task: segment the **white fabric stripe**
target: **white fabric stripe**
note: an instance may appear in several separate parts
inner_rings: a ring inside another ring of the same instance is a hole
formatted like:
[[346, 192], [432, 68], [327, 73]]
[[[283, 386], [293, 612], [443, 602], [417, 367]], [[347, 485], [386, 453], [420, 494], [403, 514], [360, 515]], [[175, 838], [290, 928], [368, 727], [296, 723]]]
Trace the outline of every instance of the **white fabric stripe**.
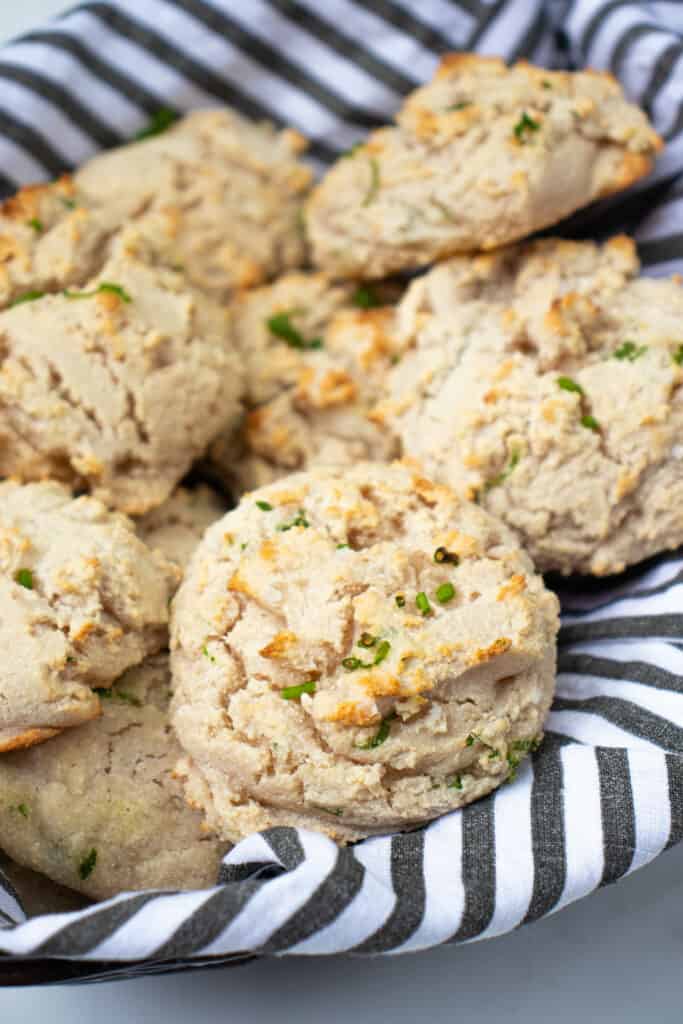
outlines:
[[226, 865], [234, 866], [252, 862], [262, 862], [266, 864], [281, 864], [272, 847], [261, 834], [256, 833], [247, 837], [230, 850], [223, 860]]
[[287, 953], [294, 955], [318, 955], [347, 951], [358, 945], [375, 933], [389, 918], [396, 903], [391, 874], [391, 841], [383, 836], [366, 841], [354, 849], [355, 858], [365, 867], [365, 873], [360, 890], [353, 902], [332, 922], [307, 939], [292, 947]]
[[[671, 644], [662, 641], [636, 640], [625, 646], [622, 640], [601, 641], [599, 645], [587, 643], [579, 643], [570, 645], [565, 649], [574, 654], [587, 654], [599, 657], [607, 658], [616, 662], [642, 661], [674, 674], [680, 675], [683, 679], [683, 652]], [[683, 692], [683, 681], [680, 688]]]
[[21, 906], [9, 890], [4, 887], [2, 877], [0, 874], [0, 934], [5, 923], [2, 914], [6, 915], [18, 924], [26, 921], [26, 916]]
[[[455, 48], [462, 48], [477, 24], [477, 20], [469, 11], [458, 7], [446, 0], [420, 0], [417, 11], [421, 20], [448, 38]], [[395, 0], [396, 3], [410, 13], [415, 13], [416, 7], [414, 0]]]
[[574, 739], [588, 746], [598, 746], [640, 749], [649, 751], [660, 752], [660, 748], [655, 744], [631, 733], [608, 721], [595, 712], [568, 710], [559, 711], [551, 710], [546, 725], [546, 732], [555, 732]]
[[500, 13], [494, 18], [478, 41], [477, 52], [487, 55], [500, 56], [508, 56], [512, 54], [530, 27], [538, 13], [538, 6], [530, 3], [526, 0], [510, 0], [502, 9]]
[[[345, 145], [350, 142], [352, 126], [339, 120], [334, 114], [305, 93], [297, 89], [235, 47], [228, 40], [207, 31], [199, 21], [177, 8], [163, 6], [163, 18], [157, 22], [155, 18], [160, 13], [147, 6], [141, 7], [137, 0], [120, 0], [119, 6], [173, 45], [182, 43], [182, 47], [193, 54], [199, 63], [212, 70], [247, 96], [258, 102], [311, 137], [323, 139], [330, 138]], [[181, 79], [177, 72], [170, 72], [168, 66], [161, 64], [169, 83], [166, 88], [174, 92], [178, 88], [170, 83]], [[200, 93], [205, 97], [203, 103], [214, 104], [218, 101], [207, 93]], [[188, 80], [182, 79], [187, 82], [186, 88], [197, 89]], [[190, 105], [202, 105], [192, 101]]]
[[654, 264], [649, 264], [646, 271], [647, 275], [653, 277], [664, 278], [683, 271], [683, 255], [680, 260], [670, 260]]
[[198, 892], [179, 893], [172, 895], [162, 895], [141, 907], [136, 914], [115, 931], [113, 935], [103, 941], [87, 955], [87, 959], [117, 959], [123, 956], [127, 959], [141, 959], [148, 956], [163, 943], [167, 941], [181, 924], [211, 898], [213, 890], [205, 890]]
[[563, 892], [554, 910], [558, 910], [577, 899], [590, 893], [599, 885], [604, 868], [603, 837], [598, 766], [594, 750], [577, 745], [569, 745], [561, 749], [563, 780], [563, 800], [566, 876]]
[[[605, 69], [609, 64], [615, 48], [631, 26], [645, 22], [651, 22], [653, 28], [658, 27], [664, 32], [664, 26], [657, 26], [656, 22], [644, 15], [644, 10], [629, 6], [614, 9], [602, 22], [598, 30], [593, 36], [589, 45], [587, 55], [587, 64]], [[639, 94], [637, 90], [636, 81], [632, 77], [633, 68], [626, 64], [623, 70], [628, 94], [635, 99]], [[670, 34], [669, 42], [673, 40]]]
[[41, 132], [52, 149], [64, 159], [65, 164], [75, 165], [84, 161], [94, 154], [97, 148], [92, 138], [83, 131], [55, 104], [45, 99], [29, 88], [21, 84], [0, 78], [0, 109], [29, 125], [40, 123]]
[[[620, 73], [629, 83], [629, 94], [636, 100], [642, 97], [652, 78], [652, 72], [658, 58], [671, 44], [673, 40], [672, 34], [665, 25], [658, 25], [652, 20], [652, 32], [642, 36], [635, 41], [631, 43], [622, 61], [619, 69]], [[642, 13], [634, 19], [634, 24], [642, 25], [649, 18], [643, 18]]]
[[317, 0], [300, 0], [301, 4], [326, 21], [339, 32], [347, 36], [351, 42], [357, 39], [362, 40], [363, 46], [386, 64], [396, 67], [402, 74], [419, 84], [432, 76], [438, 61], [434, 54], [415, 39], [398, 31], [380, 17], [361, 7], [355, 5], [349, 0], [329, 0], [323, 5]]
[[666, 846], [669, 837], [671, 822], [671, 813], [669, 801], [662, 799], [662, 794], [668, 791], [668, 774], [664, 754], [643, 754], [630, 749], [628, 756], [634, 805], [636, 836], [636, 847], [630, 871], [638, 869], [656, 857]]
[[[401, 97], [382, 82], [372, 76], [362, 68], [345, 59], [307, 30], [305, 25], [285, 18], [263, 0], [252, 0], [248, 5], [236, 4], [229, 12], [231, 18], [269, 44], [286, 39], [285, 57], [290, 63], [298, 65], [318, 78], [321, 82], [352, 103], [360, 103], [370, 111], [375, 110], [393, 111], [400, 102]], [[221, 4], [214, 4], [219, 10]]]
[[668, 720], [679, 727], [683, 727], [683, 695], [673, 692], [625, 680], [606, 679], [602, 677], [562, 672], [558, 677], [556, 693], [558, 697], [564, 697], [575, 700], [585, 699], [596, 696], [604, 696], [627, 700], [639, 707]]
[[456, 932], [460, 924], [465, 905], [465, 890], [460, 869], [462, 858], [463, 837], [462, 833], [463, 817], [462, 812], [455, 812], [430, 825], [424, 834], [424, 853], [425, 913], [422, 921], [414, 933], [403, 943], [395, 948], [391, 953], [401, 953], [425, 949], [449, 939]]
[[649, 0], [649, 4], [652, 14], [663, 21], [669, 28], [674, 30], [679, 33], [683, 33], [683, 8], [679, 0]]
[[567, 612], [563, 613], [563, 622], [568, 625], [577, 622], [593, 622], [647, 615], [662, 615], [674, 613], [683, 613], [683, 584], [679, 583], [671, 586], [669, 589], [645, 598], [631, 598], [626, 596], [620, 600], [615, 601], [605, 608], [599, 608], [580, 615]]
[[488, 926], [478, 938], [484, 939], [503, 934], [519, 925], [527, 913], [533, 893], [534, 879], [534, 862], [531, 817], [531, 800], [533, 781], [533, 772], [531, 762], [528, 758], [520, 767], [517, 778], [513, 783], [503, 786], [495, 796], [495, 828], [496, 904], [494, 914]]
[[49, 175], [44, 166], [31, 156], [29, 152], [8, 138], [0, 135], [0, 168], [7, 168], [4, 172], [6, 176], [15, 182], [17, 186], [47, 180]]
[[198, 951], [198, 955], [205, 956], [223, 953], [228, 950], [247, 950], [259, 947], [296, 912], [308, 899], [334, 866], [337, 848], [331, 840], [321, 835], [301, 830], [297, 831], [306, 858], [296, 869], [272, 880], [258, 891], [230, 924], [207, 946]]
[[104, 906], [114, 906], [127, 900], [131, 894], [122, 894], [107, 901], [81, 911], [59, 913], [35, 917], [12, 929], [0, 929], [0, 952], [18, 955], [25, 955], [30, 953], [60, 931], [64, 927], [78, 921], [86, 921], [91, 915], [101, 912]]
[[129, 125], [140, 124], [147, 120], [147, 115], [131, 100], [92, 73], [77, 59], [63, 50], [37, 42], [18, 42], [0, 50], [0, 60], [7, 61], [27, 69], [39, 71], [42, 76], [61, 85], [76, 96], [80, 103], [107, 124], [118, 128], [124, 135]]
[[638, 578], [637, 583], [632, 582], [616, 584], [612, 587], [603, 589], [599, 593], [584, 597], [578, 597], [573, 594], [563, 595], [560, 589], [563, 611], [565, 616], [572, 612], [587, 611], [594, 607], [613, 601], [623, 595], [627, 596], [658, 588], [672, 583], [683, 568], [683, 559], [673, 559], [662, 563]]
[[683, 196], [679, 195], [661, 204], [638, 227], [637, 236], [638, 242], [644, 242], [667, 236], [681, 230], [683, 226]]
[[[667, 133], [673, 128], [681, 102], [683, 102], [683, 84], [680, 79], [683, 71], [683, 54], [674, 64], [665, 84], [658, 92], [652, 105], [652, 114], [657, 130], [663, 133]], [[670, 143], [662, 157], [670, 156]]]

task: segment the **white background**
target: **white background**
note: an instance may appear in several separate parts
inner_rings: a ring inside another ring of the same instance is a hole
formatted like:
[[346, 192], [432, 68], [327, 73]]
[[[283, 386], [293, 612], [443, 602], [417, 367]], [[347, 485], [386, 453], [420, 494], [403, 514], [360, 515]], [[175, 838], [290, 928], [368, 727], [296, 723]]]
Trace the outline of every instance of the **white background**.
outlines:
[[[500, 1020], [502, 1024], [643, 1024], [680, 1024], [683, 1019], [683, 848], [678, 848], [624, 882], [535, 925], [493, 941], [395, 958], [310, 960], [303, 958], [264, 961], [236, 968], [101, 985], [0, 991], [0, 1021], [4, 1024], [78, 1024], [82, 1021], [97, 1024], [202, 1024], [212, 1021], [291, 1024], [324, 1021], [328, 1024], [369, 1024], [390, 1021], [400, 1024], [448, 1024]], [[0, 0], [0, 39], [7, 38], [65, 7], [66, 0]]]

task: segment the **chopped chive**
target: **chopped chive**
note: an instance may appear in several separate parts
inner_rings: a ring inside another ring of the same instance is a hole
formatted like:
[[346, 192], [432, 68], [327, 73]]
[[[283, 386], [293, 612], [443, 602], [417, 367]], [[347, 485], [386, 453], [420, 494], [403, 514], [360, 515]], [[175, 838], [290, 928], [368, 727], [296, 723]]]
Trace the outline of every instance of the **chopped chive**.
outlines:
[[419, 592], [416, 597], [415, 602], [418, 609], [424, 617], [430, 614], [432, 610], [429, 600], [425, 592]]
[[362, 667], [363, 667], [363, 662], [358, 658], [354, 656], [350, 656], [343, 659], [341, 663], [344, 668], [348, 671], [354, 671]]
[[376, 197], [378, 193], [380, 185], [380, 175], [379, 164], [375, 158], [369, 158], [370, 174], [371, 175], [369, 188], [361, 204], [364, 208], [372, 203]]
[[27, 805], [25, 803], [21, 803], [16, 806], [16, 809], [21, 816], [25, 818], [29, 818], [29, 813]]
[[363, 632], [360, 637], [358, 641], [358, 645], [367, 648], [373, 647], [377, 642], [378, 638], [367, 632]]
[[74, 199], [66, 197], [60, 197], [60, 200], [65, 207], [69, 209], [75, 209], [77, 205], [76, 201]]
[[674, 362], [679, 366], [683, 366], [683, 344], [680, 344], [676, 352], [672, 357]]
[[544, 89], [552, 89], [552, 85], [550, 81], [546, 79], [542, 80], [541, 84]]
[[84, 881], [92, 874], [97, 862], [97, 851], [93, 847], [81, 862], [78, 869], [78, 873], [81, 880]]
[[248, 544], [248, 542], [242, 542], [240, 545], [240, 551], [242, 552], [247, 548]]
[[343, 809], [333, 809], [322, 807], [320, 807], [319, 810], [324, 813], [333, 816], [339, 817], [343, 815]]
[[445, 547], [441, 546], [435, 550], [433, 557], [434, 562], [441, 564], [444, 563], [458, 565], [460, 560], [458, 555], [448, 551]]
[[317, 684], [315, 680], [310, 680], [303, 683], [284, 688], [280, 692], [281, 697], [286, 700], [299, 700], [303, 693], [312, 694], [316, 693]]
[[360, 285], [356, 290], [351, 297], [352, 304], [361, 309], [368, 309], [378, 307], [383, 305], [371, 285]]
[[595, 432], [600, 432], [600, 426], [597, 420], [592, 414], [586, 414], [582, 416], [580, 421], [582, 426]]
[[396, 712], [390, 712], [382, 721], [375, 735], [371, 737], [363, 743], [357, 745], [357, 749], [374, 749], [384, 743], [389, 736], [390, 732], [390, 723], [397, 717]]
[[336, 546], [337, 551], [338, 550], [350, 548], [348, 543], [341, 543]]
[[269, 512], [273, 510], [273, 506], [266, 501], [261, 500], [257, 500], [256, 503], [257, 507], [263, 511]]
[[571, 378], [565, 376], [561, 376], [557, 378], [556, 384], [562, 389], [572, 393], [576, 393], [581, 395], [585, 394], [583, 388]]
[[445, 108], [446, 112], [450, 112], [457, 111], [464, 109], [472, 105], [471, 101], [460, 101], [450, 105]]
[[15, 581], [24, 588], [31, 590], [33, 589], [33, 575], [31, 570], [26, 568], [20, 568], [15, 575]]
[[31, 227], [37, 234], [41, 234], [44, 230], [44, 225], [42, 221], [37, 217], [33, 217], [26, 222], [28, 227]]
[[374, 660], [374, 666], [378, 665], [385, 660], [389, 653], [391, 648], [390, 641], [384, 640], [379, 645], [376, 652]]
[[202, 654], [207, 658], [213, 663], [216, 663], [216, 658], [210, 653], [206, 644], [202, 645]]
[[314, 350], [321, 349], [323, 345], [322, 338], [306, 340], [291, 322], [291, 312], [281, 312], [273, 315], [266, 320], [266, 324], [271, 334], [283, 341], [290, 347], [302, 350]]
[[532, 135], [540, 129], [540, 123], [529, 116], [525, 110], [514, 127], [513, 131], [516, 138], [520, 143], [524, 143], [530, 139]]
[[627, 360], [632, 362], [641, 357], [647, 350], [648, 346], [637, 346], [633, 341], [626, 341], [614, 351], [614, 358], [621, 360]]
[[455, 774], [447, 783], [447, 788], [453, 788], [460, 791], [463, 787], [461, 774]]
[[492, 749], [489, 752], [489, 759], [491, 760], [500, 757], [500, 751], [494, 748], [490, 748]]
[[405, 596], [401, 594], [395, 596], [395, 602], [398, 608], [402, 608], [405, 607], [406, 601]]
[[471, 747], [475, 742], [477, 738], [474, 733], [472, 733], [467, 736], [466, 743], [466, 747]]
[[450, 582], [446, 582], [438, 587], [436, 591], [436, 599], [442, 604], [447, 603], [452, 600], [455, 595], [455, 588]]
[[310, 524], [305, 517], [305, 513], [304, 510], [300, 509], [296, 517], [290, 523], [282, 523], [276, 526], [276, 530], [280, 532], [286, 532], [295, 527], [309, 528]]
[[102, 293], [109, 293], [117, 295], [123, 302], [128, 303], [132, 302], [132, 298], [121, 285], [109, 282], [101, 282], [95, 289], [85, 292], [74, 292], [67, 289], [63, 293], [65, 297], [71, 300], [88, 299]]
[[43, 298], [46, 293], [42, 291], [32, 290], [33, 291], [28, 291], [19, 296], [10, 303], [10, 308], [17, 306], [24, 303], [34, 301]]
[[158, 135], [164, 132], [173, 125], [178, 118], [178, 114], [167, 108], [161, 108], [152, 115], [147, 126], [134, 136], [134, 141], [141, 141]]
[[501, 472], [484, 483], [482, 492], [486, 493], [492, 489], [503, 484], [511, 474], [519, 463], [521, 456], [519, 449], [513, 449], [510, 456], [508, 463]]
[[119, 702], [128, 704], [135, 707], [141, 707], [142, 703], [140, 699], [129, 693], [120, 689], [108, 688], [95, 688], [93, 692], [97, 694], [101, 699], [112, 700], [118, 700]]

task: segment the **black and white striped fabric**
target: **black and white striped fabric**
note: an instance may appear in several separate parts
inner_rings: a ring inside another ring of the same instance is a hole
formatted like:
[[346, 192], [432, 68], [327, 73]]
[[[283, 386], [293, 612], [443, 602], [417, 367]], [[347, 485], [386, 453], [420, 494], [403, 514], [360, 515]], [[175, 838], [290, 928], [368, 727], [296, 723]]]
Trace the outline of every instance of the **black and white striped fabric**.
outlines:
[[[69, 977], [96, 978], [233, 961], [255, 954], [398, 953], [492, 937], [549, 914], [642, 866], [683, 837], [683, 553], [660, 557], [612, 582], [566, 581], [559, 586], [564, 609], [558, 689], [543, 747], [511, 783], [486, 799], [410, 834], [376, 838], [342, 851], [320, 834], [277, 828], [244, 840], [226, 857], [216, 888], [192, 893], [149, 892], [121, 896], [81, 912], [26, 919], [18, 895], [0, 876], [0, 980], [36, 977], [35, 964], [71, 962]], [[468, 48], [563, 67], [598, 66], [619, 75], [629, 95], [647, 108], [668, 145], [653, 176], [626, 197], [577, 216], [562, 230], [600, 237], [620, 229], [637, 233], [646, 273], [683, 271], [683, 3], [580, 0], [325, 0], [114, 0], [81, 4], [60, 18], [12, 42], [0, 52], [0, 184], [6, 193], [21, 183], [44, 179], [132, 135], [162, 106], [179, 110], [227, 102], [254, 117], [292, 124], [312, 139], [312, 159], [322, 166], [393, 112], [404, 95], [432, 73], [442, 52]]]

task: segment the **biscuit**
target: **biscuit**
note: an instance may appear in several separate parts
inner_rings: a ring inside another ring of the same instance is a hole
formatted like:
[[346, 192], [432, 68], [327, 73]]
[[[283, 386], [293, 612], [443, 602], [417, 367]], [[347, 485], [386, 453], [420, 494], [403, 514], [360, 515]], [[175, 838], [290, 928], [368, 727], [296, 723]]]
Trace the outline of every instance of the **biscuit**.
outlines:
[[312, 195], [307, 207], [307, 229], [316, 265], [339, 276], [373, 277], [426, 264], [457, 252], [492, 249], [533, 233], [595, 200], [621, 190], [648, 173], [662, 144], [642, 111], [626, 101], [616, 78], [598, 71], [552, 72], [521, 62], [508, 68], [501, 59], [460, 53], [445, 56], [433, 80], [410, 95], [396, 117], [396, 125], [373, 132], [364, 143], [336, 162]]
[[227, 504], [215, 491], [204, 484], [190, 489], [181, 486], [160, 506], [136, 521], [137, 534], [148, 547], [159, 552], [167, 560], [173, 563], [183, 572], [185, 567], [207, 528], [227, 512]]
[[270, 124], [251, 122], [228, 108], [192, 112], [160, 135], [96, 155], [75, 174], [74, 186], [88, 203], [117, 211], [119, 223], [133, 221], [132, 228], [160, 265], [181, 268], [191, 284], [223, 301], [237, 291], [260, 283], [304, 262], [306, 252], [301, 220], [301, 205], [312, 181], [312, 172], [296, 159], [306, 146], [305, 139], [293, 130], [276, 131]]
[[24, 302], [0, 314], [0, 474], [32, 480], [48, 477], [59, 479], [73, 487], [86, 489], [111, 506], [137, 516], [162, 503], [213, 437], [239, 420], [242, 379], [238, 357], [226, 347], [227, 315], [217, 304], [188, 290], [178, 273], [142, 263], [125, 248], [125, 232], [99, 276], [78, 290]]
[[74, 499], [64, 486], [54, 481], [23, 486], [8, 480], [0, 484], [0, 642], [4, 654], [0, 671], [0, 752], [30, 745], [53, 737], [58, 730], [88, 721], [101, 713], [96, 689], [109, 686], [122, 672], [166, 644], [169, 600], [178, 573], [137, 538], [130, 520], [108, 510], [98, 501], [85, 497]]
[[[398, 315], [404, 342], [414, 346], [388, 377], [389, 396], [374, 413], [401, 437], [405, 455], [418, 460], [425, 472], [502, 518], [516, 533], [539, 569], [607, 575], [683, 542], [683, 332], [683, 290], [678, 280], [638, 278], [634, 244], [621, 236], [604, 245], [546, 240], [483, 257], [477, 284], [464, 258], [437, 267], [411, 286]], [[490, 301], [497, 291], [501, 302]]]
[[154, 889], [198, 889], [214, 885], [226, 846], [203, 830], [201, 816], [186, 806], [181, 783], [173, 778], [174, 765], [180, 752], [168, 720], [170, 681], [167, 655], [161, 654], [128, 671], [103, 696], [101, 717], [34, 749], [0, 756], [0, 844], [16, 863], [45, 875], [53, 881], [95, 899], [104, 899], [124, 891]]
[[387, 284], [370, 288], [335, 281], [321, 274], [293, 273], [242, 297], [234, 309], [234, 347], [242, 354], [246, 378], [246, 420], [240, 432], [224, 432], [210, 448], [210, 462], [226, 485], [237, 494], [266, 484], [290, 472], [320, 465], [349, 466], [360, 460], [388, 461], [398, 454], [396, 439], [381, 425], [370, 420], [370, 411], [379, 398], [385, 375], [399, 352], [393, 333], [393, 309], [384, 303], [398, 293]]
[[193, 557], [174, 604], [172, 628], [173, 723], [186, 755], [179, 767], [191, 803], [203, 809], [210, 827], [230, 841], [275, 824], [313, 827], [342, 842], [413, 825], [457, 808], [487, 793], [508, 778], [522, 755], [537, 743], [553, 693], [558, 605], [507, 528], [477, 506], [422, 478], [406, 466], [365, 463], [339, 474], [321, 469], [295, 475], [244, 497], [239, 506], [210, 528]]

